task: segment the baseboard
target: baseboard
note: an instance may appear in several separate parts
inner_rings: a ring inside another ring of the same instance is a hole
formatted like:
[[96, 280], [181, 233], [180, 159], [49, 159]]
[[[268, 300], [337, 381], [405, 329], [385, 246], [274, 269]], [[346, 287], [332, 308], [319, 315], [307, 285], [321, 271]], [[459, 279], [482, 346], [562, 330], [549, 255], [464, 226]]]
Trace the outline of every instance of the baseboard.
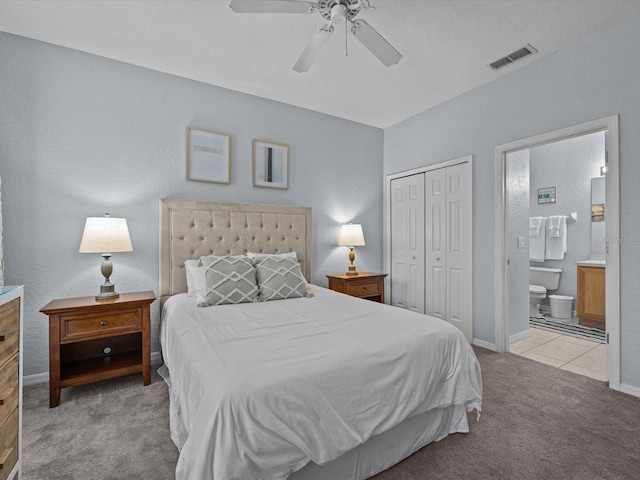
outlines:
[[41, 373], [23, 376], [23, 385], [31, 385], [43, 383], [49, 383], [49, 372], [45, 372]]
[[626, 384], [621, 383], [620, 386], [620, 391], [627, 394], [640, 398], [640, 388]]
[[496, 348], [495, 344], [491, 343], [475, 338], [471, 341], [472, 345], [474, 345], [493, 351], [497, 351]]
[[509, 339], [510, 343], [513, 343], [522, 340], [531, 336], [531, 333], [529, 328], [527, 328], [527, 329], [523, 331], [516, 334], [510, 335]]
[[[24, 386], [50, 382], [49, 381], [49, 372], [44, 372], [35, 374], [23, 376], [23, 384]], [[158, 352], [152, 352], [150, 356], [150, 360], [152, 368], [157, 368], [163, 363], [161, 352], [157, 351]]]

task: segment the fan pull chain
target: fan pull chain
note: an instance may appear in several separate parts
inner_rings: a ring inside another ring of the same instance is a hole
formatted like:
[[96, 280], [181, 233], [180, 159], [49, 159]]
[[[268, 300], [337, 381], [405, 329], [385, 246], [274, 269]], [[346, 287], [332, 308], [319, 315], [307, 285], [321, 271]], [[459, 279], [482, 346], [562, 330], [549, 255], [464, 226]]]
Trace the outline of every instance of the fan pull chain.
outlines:
[[348, 57], [348, 21], [349, 20], [345, 19], [345, 57]]

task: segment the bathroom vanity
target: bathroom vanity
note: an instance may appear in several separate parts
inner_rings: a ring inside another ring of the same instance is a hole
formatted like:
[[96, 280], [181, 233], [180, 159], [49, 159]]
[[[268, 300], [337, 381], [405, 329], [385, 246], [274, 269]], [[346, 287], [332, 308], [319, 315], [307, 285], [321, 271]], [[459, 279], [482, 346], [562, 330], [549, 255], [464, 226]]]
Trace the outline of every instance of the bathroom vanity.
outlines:
[[577, 262], [577, 298], [576, 307], [580, 325], [587, 327], [605, 330], [605, 262], [592, 260], [591, 261]]

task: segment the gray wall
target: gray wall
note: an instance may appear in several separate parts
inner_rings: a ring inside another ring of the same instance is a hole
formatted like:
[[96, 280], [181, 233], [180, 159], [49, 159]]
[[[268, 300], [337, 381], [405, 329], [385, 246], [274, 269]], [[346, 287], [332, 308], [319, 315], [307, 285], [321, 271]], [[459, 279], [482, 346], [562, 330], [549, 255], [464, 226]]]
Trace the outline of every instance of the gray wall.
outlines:
[[[339, 225], [352, 220], [363, 225], [367, 246], [357, 248], [357, 266], [360, 271], [382, 271], [382, 170], [383, 130], [267, 100], [0, 32], [0, 172], [2, 184], [6, 284], [25, 284], [25, 374], [48, 372], [48, 319], [37, 311], [52, 299], [96, 294], [101, 281], [100, 256], [77, 253], [85, 218], [108, 213], [127, 218], [135, 251], [113, 255], [114, 271], [112, 278], [118, 291], [158, 290], [158, 199], [169, 198], [308, 206], [313, 208], [314, 250], [314, 283], [326, 286], [325, 274], [346, 272], [348, 249], [337, 246]], [[185, 130], [188, 125], [228, 133], [232, 136], [232, 185], [222, 185], [185, 181]], [[287, 191], [252, 187], [252, 138], [290, 144], [290, 186]], [[158, 351], [159, 310], [155, 301], [152, 311], [152, 351]]]
[[497, 145], [615, 114], [620, 116], [621, 291], [621, 383], [640, 388], [637, 366], [640, 361], [640, 324], [637, 313], [640, 309], [640, 276], [637, 271], [640, 264], [640, 216], [636, 214], [640, 207], [640, 190], [636, 187], [640, 176], [640, 163], [637, 159], [640, 148], [640, 62], [628, 60], [637, 58], [637, 48], [640, 43], [640, 19], [634, 19], [560, 52], [541, 59], [514, 72], [400, 123], [385, 130], [384, 141], [384, 173], [388, 174], [469, 154], [473, 154], [474, 182], [473, 192], [474, 208], [474, 338], [494, 344], [494, 152]]
[[[576, 262], [590, 258], [591, 196], [591, 179], [599, 174], [600, 167], [605, 164], [605, 132], [599, 132], [537, 147], [530, 150], [530, 216], [568, 215], [572, 212], [578, 212], [578, 221], [574, 223], [567, 223], [567, 251], [563, 260], [547, 260], [543, 262], [532, 262], [531, 265], [562, 269], [559, 287], [553, 294], [576, 296], [577, 276]], [[537, 204], [537, 189], [555, 186], [557, 190], [556, 204]], [[545, 299], [544, 304], [548, 306], [549, 300]]]

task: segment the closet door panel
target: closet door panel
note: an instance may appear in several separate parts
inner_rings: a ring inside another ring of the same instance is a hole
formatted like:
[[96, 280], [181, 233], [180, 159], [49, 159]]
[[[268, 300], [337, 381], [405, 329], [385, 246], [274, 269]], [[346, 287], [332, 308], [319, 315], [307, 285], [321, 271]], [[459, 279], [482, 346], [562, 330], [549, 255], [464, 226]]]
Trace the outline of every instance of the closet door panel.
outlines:
[[427, 187], [425, 193], [426, 225], [425, 233], [426, 245], [426, 266], [428, 282], [426, 286], [425, 299], [425, 313], [442, 318], [446, 317], [446, 241], [446, 210], [445, 169], [439, 169], [425, 173]]
[[424, 173], [395, 179], [391, 182], [392, 200], [391, 211], [393, 228], [391, 242], [392, 261], [391, 284], [391, 304], [419, 312], [424, 314]]
[[472, 233], [471, 229], [470, 180], [469, 170], [467, 164], [461, 164], [446, 168], [446, 202], [447, 206], [446, 227], [447, 236], [446, 240], [447, 250], [446, 256], [447, 282], [447, 290], [448, 299], [445, 319], [460, 329], [469, 340], [472, 334], [471, 315], [472, 302], [471, 291]]

